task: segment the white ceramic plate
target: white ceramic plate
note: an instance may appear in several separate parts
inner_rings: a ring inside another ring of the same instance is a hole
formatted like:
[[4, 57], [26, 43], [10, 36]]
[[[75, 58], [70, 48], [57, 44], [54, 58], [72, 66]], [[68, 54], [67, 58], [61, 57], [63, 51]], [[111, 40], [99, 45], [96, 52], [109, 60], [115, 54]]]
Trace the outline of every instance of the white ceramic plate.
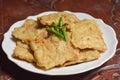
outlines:
[[[24, 22], [26, 20], [22, 20], [17, 22], [12, 25], [8, 31], [4, 35], [4, 39], [2, 43], [2, 47], [4, 51], [10, 60], [15, 63], [22, 68], [29, 71], [40, 74], [51, 75], [69, 75], [81, 73], [85, 72], [98, 67], [100, 66], [107, 61], [115, 54], [116, 48], [118, 41], [116, 38], [116, 36], [115, 32], [112, 28], [112, 27], [104, 23], [101, 19], [97, 19], [88, 14], [84, 13], [76, 12], [65, 11], [67, 12], [75, 14], [79, 19], [92, 19], [98, 21], [96, 22], [100, 25], [101, 31], [102, 29], [104, 39], [107, 46], [107, 50], [103, 53], [102, 53], [100, 58], [97, 60], [92, 61], [78, 64], [70, 66], [64, 67], [56, 68], [46, 71], [36, 68], [35, 66], [30, 63], [27, 63], [27, 62], [15, 59], [12, 57], [13, 51], [16, 45], [14, 41], [12, 39], [12, 31], [13, 31], [15, 27], [21, 26]], [[36, 20], [38, 16], [46, 15], [52, 13], [57, 13], [54, 11], [50, 11], [42, 13], [41, 13], [37, 15], [28, 17], [27, 19], [34, 19]]]

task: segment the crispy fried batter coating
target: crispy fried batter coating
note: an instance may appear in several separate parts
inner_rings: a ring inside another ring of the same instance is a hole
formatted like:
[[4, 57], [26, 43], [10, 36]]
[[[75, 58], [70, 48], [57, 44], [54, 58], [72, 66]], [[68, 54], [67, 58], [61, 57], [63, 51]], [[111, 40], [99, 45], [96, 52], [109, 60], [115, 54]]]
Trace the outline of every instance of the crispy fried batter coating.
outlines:
[[[96, 21], [87, 19], [83, 20], [80, 20], [73, 14], [65, 12], [57, 12], [59, 13], [55, 13], [38, 17], [37, 20], [37, 21], [30, 19], [26, 20], [24, 24], [20, 27], [15, 28], [12, 34], [14, 38], [19, 39], [15, 42], [17, 42], [16, 47], [13, 54], [13, 57], [30, 62], [35, 62], [36, 65], [40, 68], [46, 70], [53, 68], [57, 66], [65, 66], [73, 64], [76, 64], [88, 61], [94, 60], [99, 58], [101, 52], [106, 50], [107, 48], [103, 38], [103, 36], [98, 24], [97, 25]], [[60, 17], [62, 17], [64, 24], [67, 24], [66, 37], [66, 41], [53, 34], [51, 34], [47, 31], [45, 26], [49, 26], [50, 26], [53, 21], [58, 24]], [[40, 26], [39, 24], [45, 25], [44, 26]]]
[[90, 61], [98, 59], [100, 56], [100, 52], [96, 50], [92, 50], [86, 49], [88, 50], [81, 50], [79, 54], [79, 58], [76, 60], [67, 62], [63, 65], [65, 66], [77, 63], [80, 63]]
[[13, 34], [14, 37], [22, 41], [23, 42], [28, 42], [35, 39], [36, 38], [35, 34], [36, 36], [36, 31], [35, 33], [37, 26], [38, 28], [38, 25], [36, 21], [31, 19], [27, 19], [29, 20], [26, 20], [24, 24], [20, 27], [15, 28], [12, 34]]
[[[71, 23], [75, 23], [80, 20], [76, 17], [76, 16], [71, 13], [63, 12], [58, 12], [60, 13], [55, 13], [51, 14], [38, 17], [37, 20], [39, 23], [40, 24], [47, 26], [45, 25], [51, 25], [52, 22], [59, 23], [59, 18], [62, 17], [64, 23], [68, 23], [67, 24]], [[67, 26], [69, 29], [70, 26], [71, 25]]]
[[85, 19], [86, 20], [83, 20], [75, 24], [74, 28], [72, 28], [72, 39], [71, 40], [73, 45], [77, 48], [84, 49], [88, 49], [86, 48], [90, 49], [93, 49], [101, 51], [105, 51], [106, 49], [106, 45], [103, 39], [101, 30], [100, 29], [97, 23], [95, 23], [97, 22], [93, 20], [89, 20]]
[[27, 61], [28, 62], [34, 62], [34, 58], [31, 50], [30, 49], [30, 48], [27, 44], [17, 41], [17, 43], [16, 47], [12, 56], [15, 58]]
[[[32, 50], [34, 51], [34, 55], [36, 62], [39, 67], [44, 69], [46, 70], [52, 68], [56, 66], [62, 66], [65, 62], [70, 61], [75, 61], [79, 58], [78, 54], [79, 56], [79, 49], [74, 49], [74, 47], [70, 46], [70, 41], [69, 39], [71, 38], [67, 38], [67, 41], [66, 42], [62, 40], [54, 35], [52, 36], [51, 36], [47, 39], [41, 39], [34, 41], [32, 41], [30, 45], [31, 45]], [[70, 34], [68, 32], [67, 34], [68, 35], [67, 37], [70, 37]]]

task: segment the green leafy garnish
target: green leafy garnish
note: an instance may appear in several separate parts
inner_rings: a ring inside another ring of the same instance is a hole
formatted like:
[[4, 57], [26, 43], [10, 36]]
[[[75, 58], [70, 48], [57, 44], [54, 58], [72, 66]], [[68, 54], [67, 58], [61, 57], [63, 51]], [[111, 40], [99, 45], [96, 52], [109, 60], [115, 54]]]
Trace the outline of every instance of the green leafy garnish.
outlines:
[[[55, 22], [52, 22], [52, 24], [51, 24], [52, 27], [50, 28], [50, 27], [46, 26], [46, 29], [48, 32], [50, 32], [63, 39], [66, 41], [66, 26], [63, 26], [63, 20], [62, 20], [62, 17], [60, 17], [59, 22], [57, 25]], [[53, 27], [53, 28], [52, 28]]]

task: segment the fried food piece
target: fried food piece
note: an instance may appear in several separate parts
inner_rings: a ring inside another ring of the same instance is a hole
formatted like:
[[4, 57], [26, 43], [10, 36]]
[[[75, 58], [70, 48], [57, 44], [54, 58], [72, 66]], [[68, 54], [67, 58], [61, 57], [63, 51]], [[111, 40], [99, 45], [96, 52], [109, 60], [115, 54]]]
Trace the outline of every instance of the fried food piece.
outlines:
[[42, 16], [38, 17], [37, 20], [40, 24], [45, 25], [49, 25], [47, 26], [51, 25], [52, 22], [58, 23], [61, 16], [62, 18], [64, 23], [73, 23], [79, 21], [79, 19], [73, 14], [65, 12], [58, 12], [60, 13], [55, 13]]
[[95, 60], [99, 58], [100, 56], [100, 52], [96, 50], [91, 50], [87, 49], [85, 50], [81, 50], [79, 54], [79, 59], [75, 61], [67, 62], [63, 65], [65, 66], [70, 65], [72, 64], [85, 62]]
[[74, 47], [71, 43], [71, 33], [69, 32], [67, 32], [67, 40], [66, 42], [62, 40], [54, 35], [51, 36], [47, 39], [40, 39], [33, 42], [30, 43], [32, 44], [30, 44], [33, 51], [34, 51], [34, 55], [36, 62], [37, 66], [45, 70], [47, 70], [57, 66], [63, 66], [79, 63], [83, 62], [88, 61], [94, 60], [99, 58], [100, 56], [99, 52], [95, 50], [81, 50], [80, 52], [80, 49]]
[[[86, 19], [84, 20], [80, 20], [73, 14], [65, 12], [58, 12], [60, 13], [55, 13], [43, 16], [37, 18], [37, 21], [30, 19], [26, 20], [24, 24], [21, 27], [15, 28], [12, 34], [15, 37], [13, 38], [17, 38], [17, 44], [13, 54], [13, 57], [26, 61], [31, 62], [35, 62], [36, 65], [40, 68], [46, 70], [53, 68], [57, 66], [66, 66], [68, 65], [80, 63], [97, 59], [100, 57], [100, 52], [107, 50], [106, 45], [102, 36], [102, 33], [98, 25], [94, 20], [90, 20]], [[45, 27], [38, 25], [38, 23], [42, 25], [52, 27], [50, 26], [52, 22], [59, 23], [60, 16], [61, 17], [62, 17], [64, 24], [63, 22], [64, 27], [67, 27], [66, 32], [66, 41], [65, 41], [54, 34], [48, 32]]]
[[31, 55], [31, 49], [29, 47], [29, 42], [34, 40], [35, 39], [39, 38], [43, 37], [41, 38], [47, 37], [48, 34], [47, 33], [46, 29], [39, 29], [38, 26], [37, 22], [35, 20], [29, 19], [25, 21], [25, 22], [21, 27], [15, 28], [12, 34], [13, 34], [14, 38], [15, 38], [19, 39], [17, 40], [17, 44], [13, 54], [13, 57], [24, 60], [29, 62], [33, 62], [34, 61], [34, 57], [32, 53]]
[[34, 58], [32, 52], [27, 44], [23, 43], [19, 41], [17, 41], [17, 43], [16, 47], [12, 56], [15, 58], [23, 60], [29, 62], [34, 62]]
[[38, 27], [38, 25], [36, 21], [31, 19], [27, 19], [24, 24], [20, 27], [15, 28], [12, 34], [14, 37], [22, 41], [23, 42], [27, 42], [28, 43], [30, 41], [34, 40], [36, 37], [36, 30]]
[[[79, 49], [74, 49], [71, 45], [70, 47], [70, 43], [68, 42], [70, 42], [69, 38], [67, 38], [67, 39], [66, 43], [64, 40], [62, 40], [54, 35], [51, 36], [47, 39], [40, 39], [33, 42], [33, 40], [30, 45], [31, 45], [31, 49], [34, 51], [34, 55], [36, 62], [37, 66], [43, 69], [47, 70], [52, 68], [56, 66], [63, 66], [63, 64], [69, 61], [74, 61], [78, 60], [79, 56]], [[67, 33], [68, 36], [66, 36], [69, 37], [69, 33]]]
[[72, 29], [72, 40], [71, 41], [73, 45], [77, 48], [84, 49], [88, 49], [86, 48], [90, 49], [93, 49], [101, 51], [105, 51], [106, 49], [106, 45], [103, 39], [101, 30], [100, 29], [97, 23], [95, 23], [97, 22], [93, 20], [89, 20], [85, 19], [86, 20], [79, 21], [79, 23], [76, 23]]

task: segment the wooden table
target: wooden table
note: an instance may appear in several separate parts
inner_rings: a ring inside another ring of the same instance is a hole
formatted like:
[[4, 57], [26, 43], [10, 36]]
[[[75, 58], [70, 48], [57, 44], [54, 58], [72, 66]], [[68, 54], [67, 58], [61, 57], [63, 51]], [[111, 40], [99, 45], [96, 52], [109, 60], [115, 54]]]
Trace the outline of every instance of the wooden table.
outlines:
[[[3, 34], [7, 31], [14, 22], [24, 19], [29, 16], [38, 14], [45, 11], [61, 11], [68, 10], [76, 12], [82, 12], [87, 13], [97, 18], [100, 18], [104, 20], [104, 22], [112, 26], [113, 28], [116, 32], [118, 41], [120, 42], [120, 0], [0, 0], [0, 42], [2, 42], [3, 38]], [[0, 50], [0, 80], [120, 80], [120, 43], [118, 43], [116, 53], [111, 59], [101, 66], [93, 70], [80, 74], [73, 75], [67, 76], [47, 76], [39, 74], [32, 73], [22, 69], [7, 59], [7, 57], [3, 51], [1, 47]]]

